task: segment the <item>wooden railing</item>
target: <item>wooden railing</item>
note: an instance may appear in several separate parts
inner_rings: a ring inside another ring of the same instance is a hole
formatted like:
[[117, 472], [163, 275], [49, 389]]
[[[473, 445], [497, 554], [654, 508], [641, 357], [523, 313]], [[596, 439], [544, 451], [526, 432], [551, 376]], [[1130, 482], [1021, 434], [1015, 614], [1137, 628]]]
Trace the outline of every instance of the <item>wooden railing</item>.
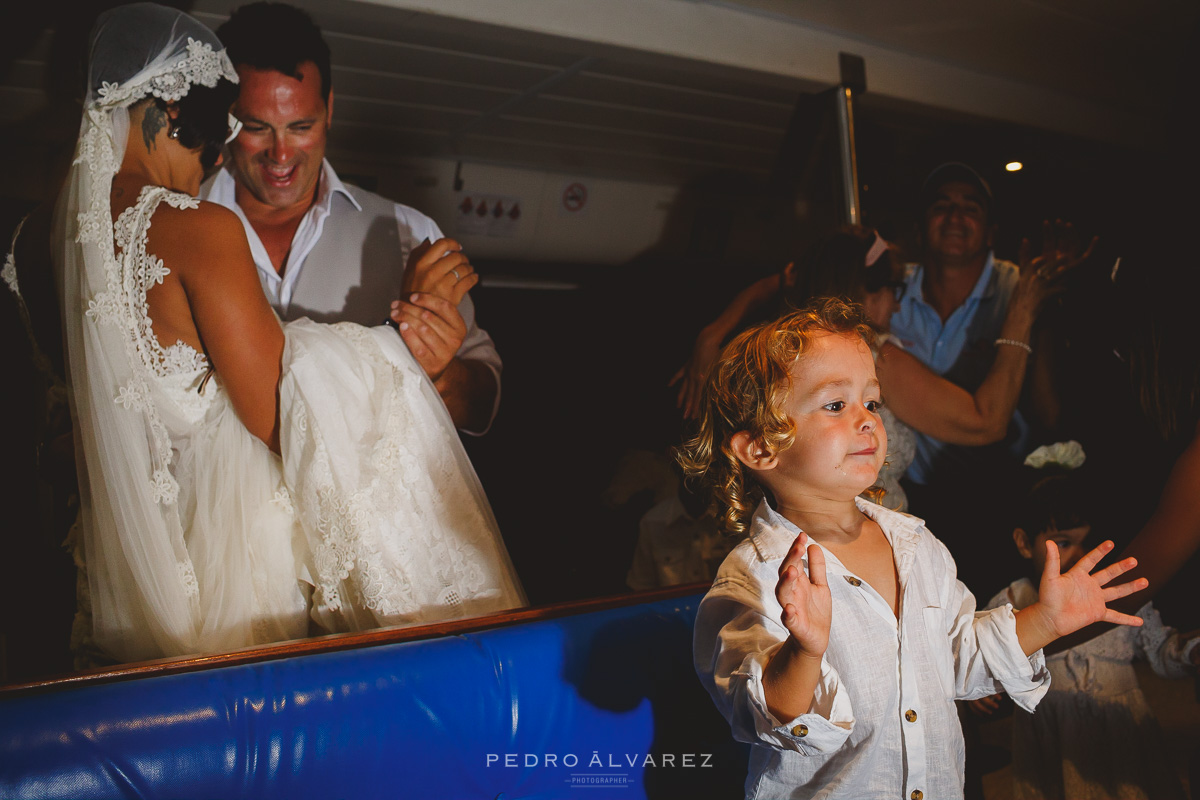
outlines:
[[355, 633], [335, 634], [216, 654], [180, 657], [105, 667], [28, 682], [0, 686], [0, 698], [143, 678], [177, 674], [307, 655], [465, 634], [490, 629], [693, 595], [707, 591], [709, 584], [700, 583], [591, 599], [566, 602], [516, 610], [493, 615], [415, 626], [378, 629]]

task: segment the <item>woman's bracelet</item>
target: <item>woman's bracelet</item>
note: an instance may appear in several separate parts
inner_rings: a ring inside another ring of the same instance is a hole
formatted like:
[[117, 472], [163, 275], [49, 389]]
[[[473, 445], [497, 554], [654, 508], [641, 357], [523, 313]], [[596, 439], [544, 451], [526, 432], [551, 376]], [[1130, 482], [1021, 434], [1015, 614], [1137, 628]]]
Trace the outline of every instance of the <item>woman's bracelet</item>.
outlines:
[[1027, 354], [1032, 355], [1032, 349], [1029, 344], [1018, 340], [1005, 338], [999, 338], [995, 340], [994, 345], [998, 346], [1003, 345], [1007, 345], [1017, 347], [1025, 350]]

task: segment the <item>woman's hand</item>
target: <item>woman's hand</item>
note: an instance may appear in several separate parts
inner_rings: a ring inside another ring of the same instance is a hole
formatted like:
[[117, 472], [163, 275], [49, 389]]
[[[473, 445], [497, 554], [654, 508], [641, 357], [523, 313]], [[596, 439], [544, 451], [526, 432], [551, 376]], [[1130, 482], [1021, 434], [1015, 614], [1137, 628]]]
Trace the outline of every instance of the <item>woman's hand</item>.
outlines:
[[1057, 220], [1053, 223], [1047, 220], [1043, 222], [1043, 240], [1040, 254], [1034, 255], [1032, 246], [1028, 238], [1022, 240], [1019, 252], [1020, 278], [1011, 301], [1013, 307], [1029, 316], [1030, 321], [1036, 316], [1047, 299], [1061, 292], [1064, 287], [1062, 280], [1067, 274], [1090, 257], [1098, 240], [1095, 236], [1083, 253], [1079, 254], [1079, 239], [1071, 224]]
[[457, 307], [469, 290], [475, 286], [479, 279], [459, 243], [449, 238], [444, 238], [430, 244], [427, 240], [412, 249], [402, 280], [401, 297], [406, 297], [418, 292], [437, 295]]
[[973, 700], [965, 701], [965, 705], [977, 717], [984, 720], [1002, 717], [1002, 711], [1005, 715], [1011, 710], [1010, 705], [1006, 703], [1007, 695], [996, 694]]
[[[677, 407], [682, 409], [685, 419], [699, 417], [701, 391], [709, 373], [720, 354], [722, 342], [742, 325], [748, 314], [775, 299], [781, 290], [781, 274], [774, 274], [762, 278], [739, 292], [717, 319], [703, 328], [698, 336], [689, 361], [677, 371], [667, 386], [680, 383], [677, 399]], [[784, 272], [793, 268], [790, 263]]]
[[678, 382], [677, 408], [681, 409], [685, 419], [697, 418], [699, 412], [701, 392], [709, 374], [720, 353], [720, 337], [713, 335], [707, 327], [698, 336], [690, 358], [674, 375], [667, 386], [675, 386]]

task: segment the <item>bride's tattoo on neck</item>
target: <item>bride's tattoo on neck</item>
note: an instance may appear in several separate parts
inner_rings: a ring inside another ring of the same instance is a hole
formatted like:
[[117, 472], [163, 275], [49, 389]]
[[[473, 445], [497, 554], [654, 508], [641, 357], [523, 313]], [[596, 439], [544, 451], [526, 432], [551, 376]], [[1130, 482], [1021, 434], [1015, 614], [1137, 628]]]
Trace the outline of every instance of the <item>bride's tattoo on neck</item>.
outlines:
[[167, 117], [164, 111], [154, 104], [150, 104], [144, 114], [141, 127], [144, 142], [147, 150], [152, 151], [156, 148], [155, 141], [157, 135], [167, 124]]

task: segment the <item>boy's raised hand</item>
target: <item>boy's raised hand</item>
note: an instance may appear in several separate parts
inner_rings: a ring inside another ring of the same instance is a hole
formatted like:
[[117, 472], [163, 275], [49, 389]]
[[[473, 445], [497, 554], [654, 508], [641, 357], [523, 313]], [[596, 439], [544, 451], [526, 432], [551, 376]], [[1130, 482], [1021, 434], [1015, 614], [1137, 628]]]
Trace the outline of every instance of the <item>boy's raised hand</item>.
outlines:
[[[832, 615], [832, 599], [826, 576], [825, 560], [821, 548], [815, 544], [809, 544], [807, 534], [801, 533], [796, 539], [780, 567], [775, 596], [783, 609], [781, 621], [799, 646], [802, 655], [820, 658], [827, 649]], [[805, 574], [801, 560], [807, 555], [810, 573]]]
[[1092, 570], [1114, 546], [1113, 541], [1105, 541], [1084, 556], [1067, 572], [1060, 573], [1060, 556], [1056, 543], [1048, 540], [1046, 544], [1046, 560], [1039, 588], [1039, 601], [1017, 615], [1017, 632], [1025, 653], [1030, 654], [1059, 638], [1095, 622], [1139, 626], [1143, 624], [1143, 619], [1107, 608], [1106, 604], [1145, 588], [1149, 582], [1143, 578], [1114, 586], [1106, 586], [1114, 579], [1136, 566], [1136, 558], [1126, 558], [1092, 574]]

